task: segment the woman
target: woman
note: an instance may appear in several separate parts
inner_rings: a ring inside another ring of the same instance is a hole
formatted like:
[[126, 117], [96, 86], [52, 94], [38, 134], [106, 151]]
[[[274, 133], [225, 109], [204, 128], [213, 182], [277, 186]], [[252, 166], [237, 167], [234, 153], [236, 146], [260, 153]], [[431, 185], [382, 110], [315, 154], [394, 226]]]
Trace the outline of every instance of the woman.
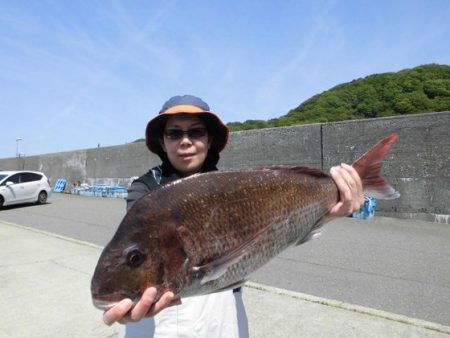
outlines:
[[[219, 154], [224, 148], [228, 139], [228, 129], [218, 116], [211, 112], [207, 104], [193, 95], [174, 96], [166, 102], [157, 116], [148, 123], [146, 131], [146, 143], [149, 150], [159, 155], [163, 163], [133, 182], [130, 188], [127, 201], [127, 209], [131, 208], [134, 202], [158, 186], [196, 173], [214, 171], [219, 159]], [[108, 325], [117, 322], [128, 325], [122, 327], [121, 337], [248, 337], [247, 319], [242, 301], [241, 289], [229, 290], [208, 295], [186, 298], [182, 302], [174, 297], [173, 292], [167, 292], [153, 305], [156, 289], [152, 287], [146, 290], [134, 308], [130, 299], [125, 299], [104, 313], [104, 322]], [[331, 217], [345, 216], [360, 208], [363, 202], [362, 185], [359, 176], [351, 166], [343, 164], [331, 169], [330, 173], [339, 188], [341, 200], [330, 212]]]

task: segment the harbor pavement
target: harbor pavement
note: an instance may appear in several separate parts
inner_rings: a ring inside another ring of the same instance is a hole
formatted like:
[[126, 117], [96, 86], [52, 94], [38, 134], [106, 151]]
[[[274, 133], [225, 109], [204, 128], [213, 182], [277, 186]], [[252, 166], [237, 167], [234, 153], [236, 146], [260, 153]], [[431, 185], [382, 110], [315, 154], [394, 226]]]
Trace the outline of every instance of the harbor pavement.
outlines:
[[[0, 337], [116, 337], [119, 330], [119, 325], [105, 326], [102, 321], [102, 312], [93, 307], [90, 295], [90, 280], [102, 248], [99, 246], [16, 224], [0, 221], [0, 307], [2, 314], [0, 321]], [[428, 337], [450, 337], [450, 327], [434, 323], [332, 300], [317, 297], [254, 283], [247, 283], [243, 293], [249, 321], [250, 337]]]

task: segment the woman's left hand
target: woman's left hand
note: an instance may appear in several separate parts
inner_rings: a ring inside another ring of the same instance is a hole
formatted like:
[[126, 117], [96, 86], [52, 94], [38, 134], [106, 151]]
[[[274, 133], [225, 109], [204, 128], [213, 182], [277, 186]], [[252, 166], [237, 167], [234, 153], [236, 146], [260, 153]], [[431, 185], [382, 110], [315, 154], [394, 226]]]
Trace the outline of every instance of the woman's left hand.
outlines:
[[104, 312], [103, 319], [104, 323], [109, 326], [116, 322], [123, 324], [131, 322], [137, 322], [141, 320], [145, 317], [150, 317], [155, 315], [165, 308], [172, 306], [181, 304], [181, 299], [175, 298], [173, 293], [169, 291], [165, 292], [157, 302], [154, 302], [158, 290], [154, 287], [148, 287], [145, 291], [135, 306], [133, 306], [132, 300], [128, 298], [124, 299], [114, 306]]
[[358, 173], [356, 171], [352, 166], [346, 164], [342, 164], [331, 168], [330, 173], [338, 188], [340, 195], [340, 200], [331, 210], [329, 214], [330, 217], [337, 217], [346, 216], [360, 209], [364, 202], [364, 199], [362, 183]]

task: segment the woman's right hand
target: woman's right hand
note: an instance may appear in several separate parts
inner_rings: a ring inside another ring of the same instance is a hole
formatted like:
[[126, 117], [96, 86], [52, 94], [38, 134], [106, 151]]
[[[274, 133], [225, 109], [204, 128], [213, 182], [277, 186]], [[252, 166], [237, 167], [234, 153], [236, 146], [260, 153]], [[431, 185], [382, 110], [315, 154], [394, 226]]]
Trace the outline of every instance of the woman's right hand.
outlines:
[[182, 301], [178, 298], [175, 298], [173, 293], [169, 291], [164, 293], [158, 301], [154, 304], [154, 300], [157, 294], [157, 291], [155, 287], [150, 287], [144, 291], [143, 295], [133, 308], [132, 299], [124, 299], [110, 309], [104, 312], [103, 319], [104, 323], [109, 326], [116, 322], [123, 324], [130, 322], [135, 322], [139, 321], [145, 317], [150, 317], [155, 315], [165, 308], [176, 305], [180, 305]]

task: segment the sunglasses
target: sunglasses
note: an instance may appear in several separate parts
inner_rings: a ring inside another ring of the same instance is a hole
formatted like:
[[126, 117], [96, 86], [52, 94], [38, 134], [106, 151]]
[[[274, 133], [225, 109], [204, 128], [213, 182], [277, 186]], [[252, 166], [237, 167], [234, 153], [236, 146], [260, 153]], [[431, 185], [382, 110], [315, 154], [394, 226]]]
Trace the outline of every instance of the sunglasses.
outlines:
[[203, 137], [208, 134], [207, 133], [207, 129], [205, 128], [193, 128], [185, 131], [181, 129], [177, 129], [173, 128], [175, 129], [168, 129], [164, 131], [164, 136], [172, 140], [178, 140], [182, 139], [186, 134], [188, 138], [193, 139], [198, 139]]

